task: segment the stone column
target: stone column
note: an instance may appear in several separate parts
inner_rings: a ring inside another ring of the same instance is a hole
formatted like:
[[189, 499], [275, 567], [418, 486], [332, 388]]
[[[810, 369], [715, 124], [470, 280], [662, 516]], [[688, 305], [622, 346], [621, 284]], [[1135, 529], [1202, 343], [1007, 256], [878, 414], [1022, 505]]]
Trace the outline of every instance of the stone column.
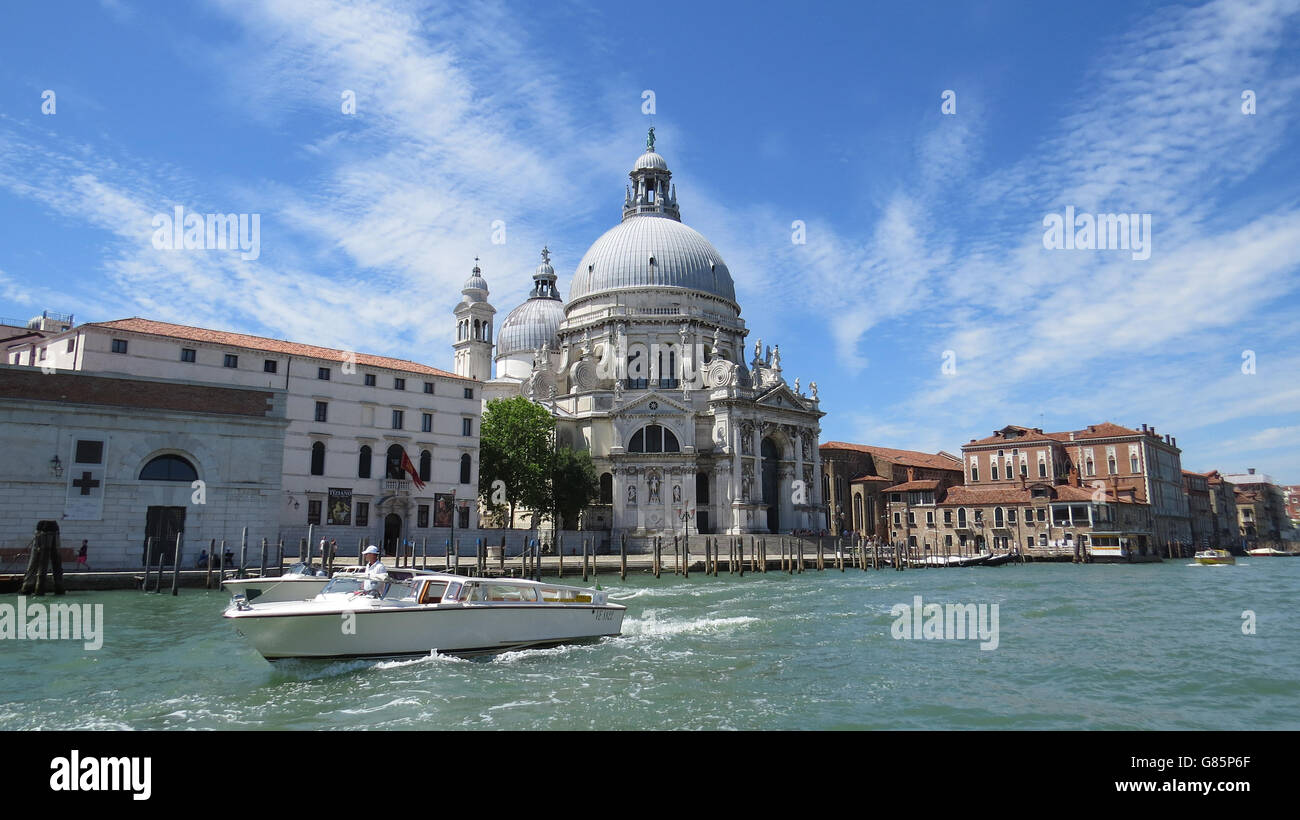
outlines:
[[742, 530], [742, 524], [741, 515], [734, 505], [745, 501], [741, 494], [742, 484], [742, 443], [743, 431], [738, 419], [733, 414], [728, 414], [727, 419], [732, 446], [731, 477], [728, 483], [728, 490], [729, 502], [728, 517], [730, 524], [729, 530], [735, 534], [739, 534]]

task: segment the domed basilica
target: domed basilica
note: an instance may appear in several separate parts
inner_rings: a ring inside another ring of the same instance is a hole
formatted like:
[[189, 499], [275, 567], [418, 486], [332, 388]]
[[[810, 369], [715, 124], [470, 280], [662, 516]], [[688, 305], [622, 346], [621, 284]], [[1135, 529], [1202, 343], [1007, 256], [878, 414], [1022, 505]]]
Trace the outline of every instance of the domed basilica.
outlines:
[[561, 298], [556, 274], [545, 247], [528, 298], [508, 314], [500, 326], [493, 355], [492, 330], [494, 311], [483, 274], [476, 263], [456, 310], [455, 373], [484, 381], [483, 400], [523, 395], [549, 409], [556, 418], [558, 445], [589, 450], [602, 482], [599, 503], [585, 511], [582, 527], [638, 536], [690, 532], [740, 534], [812, 529], [823, 521], [818, 443], [821, 413], [815, 381], [808, 385], [808, 396], [784, 378], [779, 345], [749, 344], [730, 270], [713, 244], [681, 221], [677, 195], [666, 161], [655, 150], [651, 128], [646, 149], [631, 169], [620, 222], [593, 243], [576, 266], [567, 302]]

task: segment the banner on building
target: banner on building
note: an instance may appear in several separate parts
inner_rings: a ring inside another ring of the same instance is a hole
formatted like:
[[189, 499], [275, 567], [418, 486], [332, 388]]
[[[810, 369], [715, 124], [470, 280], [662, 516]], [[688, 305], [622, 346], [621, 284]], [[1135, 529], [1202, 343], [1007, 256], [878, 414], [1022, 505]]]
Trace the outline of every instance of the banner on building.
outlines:
[[332, 525], [351, 525], [352, 493], [351, 488], [328, 488], [328, 509], [327, 524]]
[[452, 514], [454, 496], [449, 493], [435, 493], [434, 516], [433, 527], [451, 527], [453, 519], [453, 512]]

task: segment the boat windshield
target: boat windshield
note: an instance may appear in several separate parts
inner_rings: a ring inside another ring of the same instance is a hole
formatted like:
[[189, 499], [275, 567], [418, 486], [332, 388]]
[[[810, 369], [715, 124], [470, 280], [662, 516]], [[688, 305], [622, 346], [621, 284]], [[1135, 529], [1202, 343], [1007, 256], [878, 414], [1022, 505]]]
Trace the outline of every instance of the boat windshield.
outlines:
[[350, 593], [360, 590], [364, 579], [360, 577], [339, 575], [330, 580], [322, 590], [321, 594], [340, 593]]

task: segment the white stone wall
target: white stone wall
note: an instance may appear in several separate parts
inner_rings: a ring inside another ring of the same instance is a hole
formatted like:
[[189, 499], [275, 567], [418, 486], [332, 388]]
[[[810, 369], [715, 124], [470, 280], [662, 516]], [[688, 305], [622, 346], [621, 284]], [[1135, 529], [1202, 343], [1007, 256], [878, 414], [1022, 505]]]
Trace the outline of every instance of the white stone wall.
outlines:
[[[34, 401], [0, 398], [0, 487], [0, 547], [21, 549], [29, 543], [38, 519], [59, 520], [63, 547], [78, 548], [83, 538], [89, 540], [89, 565], [94, 569], [131, 569], [140, 567], [148, 506], [176, 506], [186, 508], [183, 564], [191, 564], [210, 539], [238, 539], [241, 527], [249, 527], [251, 537], [277, 537], [280, 495], [279, 466], [283, 444], [284, 420], [278, 419]], [[105, 440], [102, 515], [96, 520], [64, 520], [75, 442], [79, 437]], [[191, 461], [205, 485], [203, 503], [197, 503], [190, 483], [138, 480], [140, 470], [153, 456], [173, 452]], [[57, 454], [65, 467], [63, 477], [52, 476], [50, 461]]]

